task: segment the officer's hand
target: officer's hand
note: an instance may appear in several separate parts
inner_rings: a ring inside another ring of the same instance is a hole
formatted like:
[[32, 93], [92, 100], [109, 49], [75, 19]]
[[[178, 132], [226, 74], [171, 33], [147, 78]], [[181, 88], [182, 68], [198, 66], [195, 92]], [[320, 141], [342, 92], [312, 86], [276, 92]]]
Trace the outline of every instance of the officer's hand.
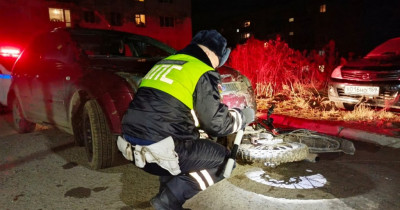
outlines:
[[248, 107], [245, 108], [241, 110], [243, 114], [244, 118], [245, 126], [251, 123], [255, 120], [255, 113], [254, 109], [250, 108], [246, 108]]

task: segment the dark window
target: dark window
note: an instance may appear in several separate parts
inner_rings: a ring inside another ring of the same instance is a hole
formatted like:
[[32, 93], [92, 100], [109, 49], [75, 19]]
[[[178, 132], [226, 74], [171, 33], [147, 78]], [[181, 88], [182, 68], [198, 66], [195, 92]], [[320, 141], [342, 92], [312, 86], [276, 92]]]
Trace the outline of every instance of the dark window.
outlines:
[[160, 3], [172, 3], [174, 1], [170, 0], [159, 0]]
[[139, 40], [133, 36], [132, 37], [128, 36], [127, 37], [118, 35], [110, 35], [88, 34], [76, 34], [78, 35], [73, 35], [73, 39], [78, 43], [78, 45], [85, 56], [91, 57], [100, 56], [126, 57], [147, 58], [156, 58], [165, 57], [171, 54], [167, 52], [167, 51], [155, 45]]
[[132, 42], [134, 48], [136, 52], [138, 57], [144, 57], [149, 58], [156, 57], [156, 58], [169, 56], [170, 54], [164, 50], [160, 49], [160, 48], [145, 42], [144, 42], [136, 40]]
[[174, 27], [174, 18], [172, 17], [168, 17], [160, 16], [160, 26], [163, 27]]
[[95, 23], [95, 15], [93, 11], [84, 11], [84, 21], [88, 23]]
[[114, 26], [122, 26], [122, 15], [119, 13], [112, 12], [110, 15], [110, 24]]

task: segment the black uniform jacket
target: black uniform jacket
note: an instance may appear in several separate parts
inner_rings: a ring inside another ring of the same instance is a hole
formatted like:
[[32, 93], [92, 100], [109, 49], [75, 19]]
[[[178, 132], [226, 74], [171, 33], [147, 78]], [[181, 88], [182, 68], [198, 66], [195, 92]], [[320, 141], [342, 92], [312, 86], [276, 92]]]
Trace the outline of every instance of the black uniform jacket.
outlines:
[[[191, 140], [200, 138], [198, 129], [202, 129], [209, 135], [215, 137], [224, 136], [233, 132], [233, 126], [235, 119], [230, 114], [227, 106], [221, 103], [218, 85], [220, 82], [220, 76], [217, 71], [213, 70], [207, 72], [200, 77], [193, 95], [194, 107], [195, 112], [200, 124], [200, 128], [196, 128], [194, 119], [189, 108], [180, 101], [168, 94], [159, 90], [153, 88], [143, 87], [139, 88], [136, 94], [122, 120], [122, 131], [124, 135], [147, 140], [158, 141], [170, 136], [175, 140]], [[196, 45], [189, 45], [176, 54], [186, 54], [197, 58], [211, 67], [211, 62], [203, 50]]]

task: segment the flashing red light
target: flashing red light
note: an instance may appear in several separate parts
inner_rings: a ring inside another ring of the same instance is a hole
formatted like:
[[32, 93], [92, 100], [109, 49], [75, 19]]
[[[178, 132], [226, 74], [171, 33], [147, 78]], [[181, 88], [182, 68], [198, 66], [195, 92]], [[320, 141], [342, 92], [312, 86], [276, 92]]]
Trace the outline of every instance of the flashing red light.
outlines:
[[4, 57], [18, 57], [21, 52], [20, 49], [16, 48], [8, 47], [2, 47], [4, 48], [0, 48], [0, 55]]

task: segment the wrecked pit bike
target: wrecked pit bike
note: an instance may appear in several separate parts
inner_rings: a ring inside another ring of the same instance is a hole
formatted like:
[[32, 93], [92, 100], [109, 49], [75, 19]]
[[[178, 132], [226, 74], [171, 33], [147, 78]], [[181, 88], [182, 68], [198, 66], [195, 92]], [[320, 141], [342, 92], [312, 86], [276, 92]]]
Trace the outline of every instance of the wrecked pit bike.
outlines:
[[[237, 158], [246, 163], [260, 163], [264, 166], [271, 167], [275, 167], [284, 163], [306, 160], [313, 162], [318, 161], [318, 154], [322, 153], [337, 152], [342, 152], [346, 154], [354, 154], [355, 148], [352, 142], [341, 138], [326, 135], [313, 131], [305, 129], [283, 129], [275, 128], [271, 117], [274, 107], [272, 105], [267, 114], [267, 119], [262, 119], [258, 118], [255, 122], [245, 128], [242, 139], [237, 151]], [[222, 81], [221, 88], [221, 94], [223, 102], [230, 108], [241, 108], [248, 107], [252, 108], [256, 111], [255, 95], [248, 79], [244, 76], [240, 74], [226, 74], [220, 71]], [[231, 149], [236, 136], [236, 134], [232, 134], [225, 137], [214, 139], [219, 143], [226, 146]]]

